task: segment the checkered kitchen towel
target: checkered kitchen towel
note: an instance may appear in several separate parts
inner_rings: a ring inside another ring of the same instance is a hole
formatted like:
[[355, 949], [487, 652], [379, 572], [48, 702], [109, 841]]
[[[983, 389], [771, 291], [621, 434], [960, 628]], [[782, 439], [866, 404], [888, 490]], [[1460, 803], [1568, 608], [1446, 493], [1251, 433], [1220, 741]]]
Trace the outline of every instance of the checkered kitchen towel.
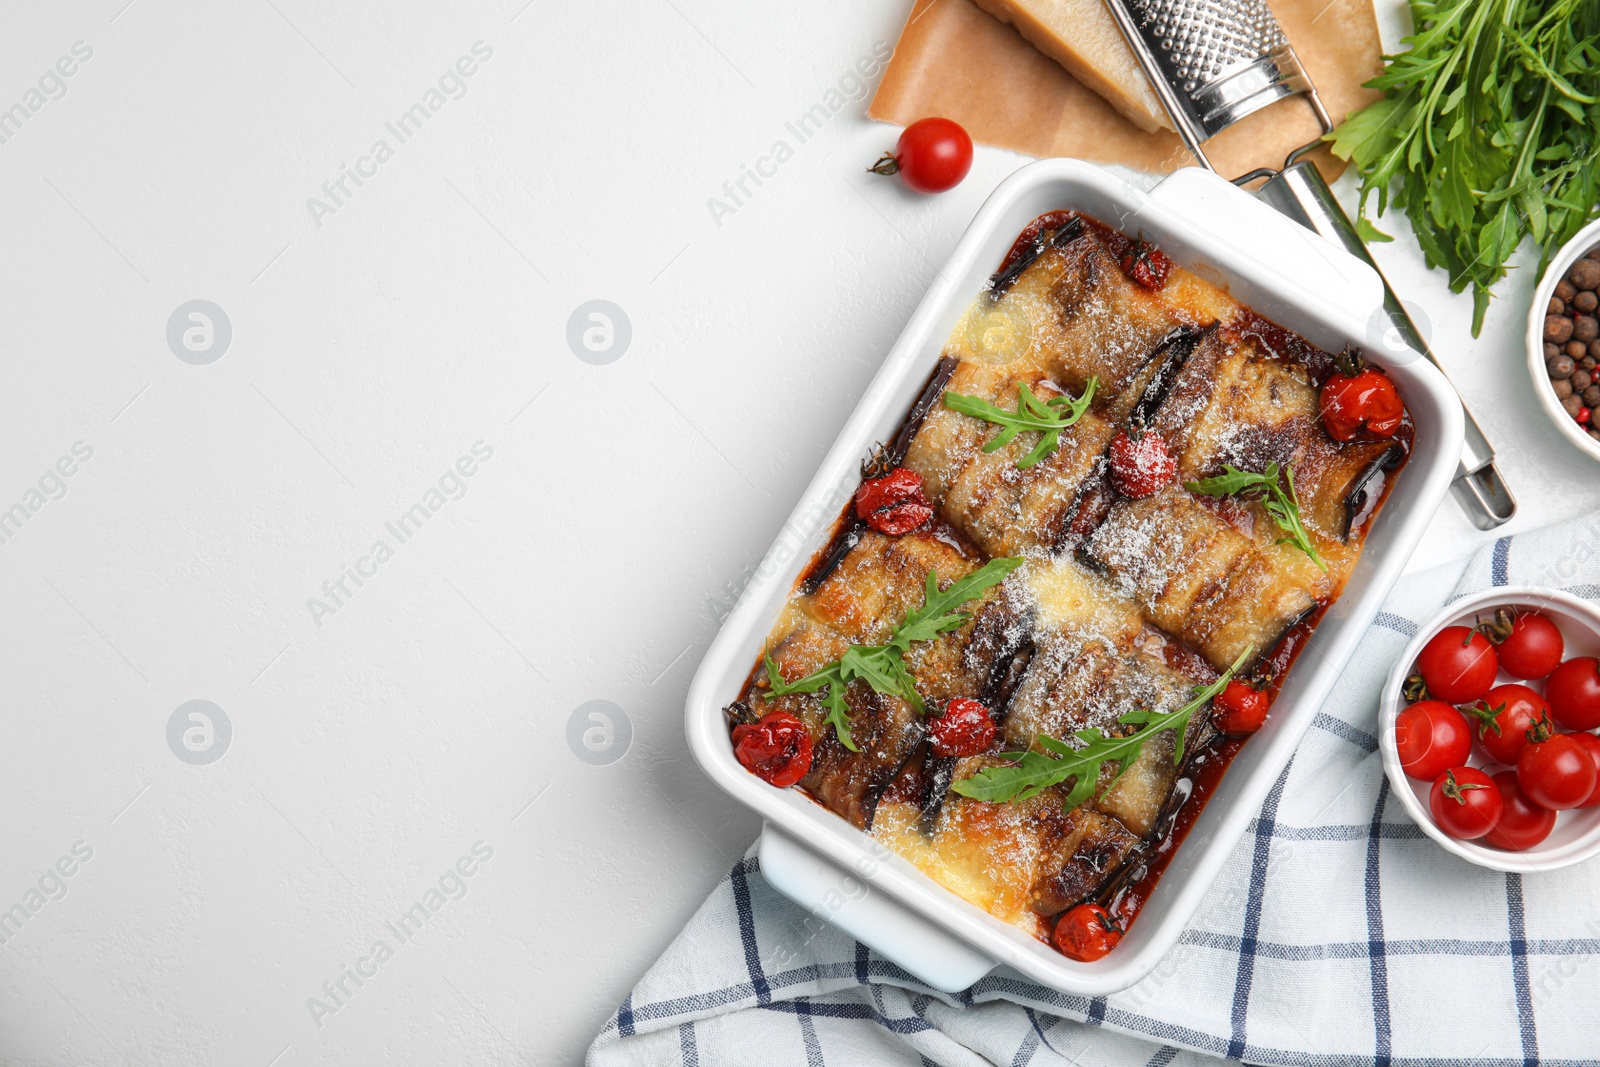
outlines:
[[956, 996], [934, 992], [841, 932], [801, 910], [766, 885], [753, 854], [739, 863], [624, 1002], [589, 1050], [590, 1067], [643, 1064], [839, 1067], [843, 1065], [1191, 1065], [1222, 1057], [1256, 1063], [1359, 1065], [1600, 1064], [1600, 860], [1546, 875], [1501, 874], [1457, 860], [1424, 836], [1390, 795], [1374, 736], [1377, 698], [1386, 673], [1418, 625], [1449, 600], [1496, 585], [1533, 582], [1600, 600], [1599, 519], [1496, 540], [1468, 562], [1408, 577], [1396, 589], [1180, 943], [1148, 979], [1124, 993], [1094, 999], [1060, 994], [1000, 969]]

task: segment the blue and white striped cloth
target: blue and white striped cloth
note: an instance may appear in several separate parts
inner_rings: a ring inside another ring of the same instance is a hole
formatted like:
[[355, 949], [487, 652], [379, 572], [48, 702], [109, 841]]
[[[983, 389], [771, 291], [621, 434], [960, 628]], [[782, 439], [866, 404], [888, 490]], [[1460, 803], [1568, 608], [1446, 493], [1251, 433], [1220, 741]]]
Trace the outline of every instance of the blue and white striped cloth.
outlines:
[[1424, 836], [1390, 795], [1374, 737], [1377, 697], [1388, 668], [1420, 624], [1451, 599], [1496, 585], [1531, 583], [1600, 600], [1600, 518], [1495, 541], [1468, 562], [1410, 576], [1398, 586], [1178, 946], [1147, 980], [1106, 999], [1066, 996], [999, 969], [958, 995], [938, 994], [770, 889], [753, 855], [737, 864], [603, 1029], [588, 1053], [590, 1067], [681, 1063], [686, 1067], [891, 1064], [984, 1067], [988, 1065], [1196, 1065], [1218, 1056], [1254, 1063], [1334, 1065], [1600, 1065], [1600, 860], [1546, 875], [1502, 874], [1455, 859]]

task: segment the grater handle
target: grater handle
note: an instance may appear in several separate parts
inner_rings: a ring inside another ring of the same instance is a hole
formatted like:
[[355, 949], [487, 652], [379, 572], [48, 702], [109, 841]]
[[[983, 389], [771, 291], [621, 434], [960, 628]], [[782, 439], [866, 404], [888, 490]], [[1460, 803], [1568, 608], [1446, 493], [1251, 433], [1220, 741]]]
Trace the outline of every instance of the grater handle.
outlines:
[[[1444, 369], [1410, 318], [1320, 172], [1307, 160], [1292, 163], [1269, 179], [1256, 192], [1261, 199], [1281, 213], [1370, 264], [1384, 282], [1384, 309], [1403, 343]], [[1453, 488], [1460, 505], [1477, 528], [1491, 530], [1505, 523], [1515, 515], [1517, 503], [1496, 468], [1494, 448], [1463, 400], [1465, 419], [1464, 451]]]

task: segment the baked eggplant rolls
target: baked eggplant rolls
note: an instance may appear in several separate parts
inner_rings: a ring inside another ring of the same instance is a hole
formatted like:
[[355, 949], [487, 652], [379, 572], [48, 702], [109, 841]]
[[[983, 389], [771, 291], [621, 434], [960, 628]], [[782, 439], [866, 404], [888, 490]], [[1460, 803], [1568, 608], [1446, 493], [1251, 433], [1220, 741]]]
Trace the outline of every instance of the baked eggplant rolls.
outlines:
[[[1256, 728], [1305, 637], [1348, 580], [1372, 518], [1410, 451], [1411, 425], [1392, 383], [1350, 351], [1333, 356], [1267, 322], [1149, 246], [1073, 212], [1037, 219], [955, 329], [927, 386], [891, 445], [867, 460], [859, 494], [777, 620], [761, 662], [729, 711], [736, 756], [775, 786], [795, 785], [971, 903], [1044, 939], [1086, 907], [1109, 934], [1130, 921], [1244, 737]], [[1365, 373], [1370, 408], [1329, 410], [1327, 383]]]

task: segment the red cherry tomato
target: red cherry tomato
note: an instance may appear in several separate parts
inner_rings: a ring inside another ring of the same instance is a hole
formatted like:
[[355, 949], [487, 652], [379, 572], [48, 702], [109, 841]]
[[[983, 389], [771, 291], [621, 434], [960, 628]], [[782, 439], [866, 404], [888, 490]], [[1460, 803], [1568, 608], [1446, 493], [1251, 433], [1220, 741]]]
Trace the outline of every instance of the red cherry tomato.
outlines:
[[1600, 661], [1593, 657], [1579, 657], [1562, 662], [1550, 675], [1545, 685], [1546, 697], [1550, 704], [1552, 716], [1558, 724], [1572, 730], [1589, 730], [1600, 726]]
[[1507, 769], [1493, 775], [1492, 780], [1500, 791], [1503, 803], [1501, 816], [1483, 839], [1487, 843], [1509, 851], [1522, 851], [1533, 847], [1546, 839], [1556, 824], [1556, 813], [1533, 803], [1521, 790], [1515, 771]]
[[1425, 700], [1403, 710], [1396, 719], [1396, 744], [1402, 768], [1409, 777], [1432, 781], [1449, 768], [1465, 764], [1471, 749], [1472, 732], [1464, 715], [1451, 705], [1435, 700]]
[[1569, 734], [1557, 734], [1546, 740], [1529, 745], [1517, 760], [1516, 767], [1519, 784], [1529, 799], [1544, 807], [1559, 811], [1582, 806], [1596, 790], [1597, 768], [1588, 750]]
[[1577, 807], [1584, 808], [1600, 806], [1600, 738], [1586, 732], [1575, 732], [1568, 735], [1588, 753], [1596, 767], [1597, 780], [1595, 789], [1585, 801]]
[[930, 117], [914, 121], [902, 131], [893, 154], [886, 154], [870, 171], [881, 174], [898, 174], [909, 188], [922, 193], [943, 192], [959, 184], [969, 172], [973, 157], [973, 144], [966, 130], [951, 119]]
[[812, 739], [804, 724], [792, 714], [782, 711], [766, 713], [757, 723], [736, 725], [732, 732], [735, 755], [743, 766], [774, 786], [787, 787], [799, 781], [809, 770], [813, 753]]
[[948, 704], [943, 715], [929, 721], [929, 730], [933, 749], [937, 755], [947, 757], [961, 757], [975, 755], [984, 751], [991, 745], [996, 734], [996, 728], [988, 708], [978, 701], [967, 698], [954, 698]]
[[1337, 371], [1324, 382], [1320, 392], [1320, 413], [1327, 432], [1335, 441], [1348, 442], [1360, 437], [1368, 440], [1392, 437], [1402, 425], [1405, 409], [1392, 380], [1382, 371], [1367, 367], [1357, 351], [1347, 350], [1336, 358]]
[[1122, 256], [1120, 264], [1124, 272], [1136, 283], [1147, 290], [1158, 291], [1164, 288], [1173, 266], [1172, 259], [1148, 242], [1139, 239], [1126, 255]]
[[1136, 429], [1132, 435], [1126, 430], [1119, 430], [1113, 440], [1110, 451], [1111, 481], [1114, 488], [1124, 496], [1136, 499], [1152, 495], [1173, 481], [1177, 474], [1177, 464], [1160, 434]]
[[856, 496], [856, 514], [874, 529], [889, 536], [901, 536], [925, 524], [933, 516], [933, 509], [924, 492], [922, 477], [914, 471], [901, 467], [880, 478], [864, 481]]
[[1495, 825], [1503, 810], [1503, 801], [1499, 790], [1487, 774], [1475, 768], [1462, 766], [1447, 770], [1436, 779], [1430, 793], [1430, 808], [1436, 823], [1449, 836], [1464, 840], [1482, 837]]
[[1549, 706], [1543, 697], [1533, 689], [1517, 683], [1509, 683], [1492, 688], [1484, 698], [1462, 709], [1475, 724], [1478, 740], [1485, 753], [1495, 762], [1513, 766], [1529, 744], [1547, 739], [1554, 731], [1549, 714]]
[[1220, 694], [1213, 700], [1211, 713], [1213, 723], [1221, 733], [1233, 735], [1248, 735], [1258, 731], [1264, 723], [1271, 701], [1266, 693], [1239, 679], [1232, 679]]
[[1536, 612], [1518, 612], [1512, 621], [1509, 635], [1496, 645], [1498, 663], [1501, 669], [1519, 679], [1535, 679], [1547, 677], [1560, 663], [1564, 648], [1564, 641], [1560, 631], [1549, 618]]
[[1102, 958], [1116, 946], [1124, 933], [1122, 925], [1099, 904], [1085, 903], [1070, 909], [1057, 921], [1053, 940], [1057, 949], [1070, 958], [1083, 962], [1090, 962]]
[[1431, 697], [1453, 704], [1463, 704], [1483, 697], [1494, 683], [1498, 668], [1498, 661], [1493, 647], [1486, 637], [1474, 629], [1463, 626], [1451, 626], [1443, 629], [1427, 642], [1417, 660], [1417, 668]]

